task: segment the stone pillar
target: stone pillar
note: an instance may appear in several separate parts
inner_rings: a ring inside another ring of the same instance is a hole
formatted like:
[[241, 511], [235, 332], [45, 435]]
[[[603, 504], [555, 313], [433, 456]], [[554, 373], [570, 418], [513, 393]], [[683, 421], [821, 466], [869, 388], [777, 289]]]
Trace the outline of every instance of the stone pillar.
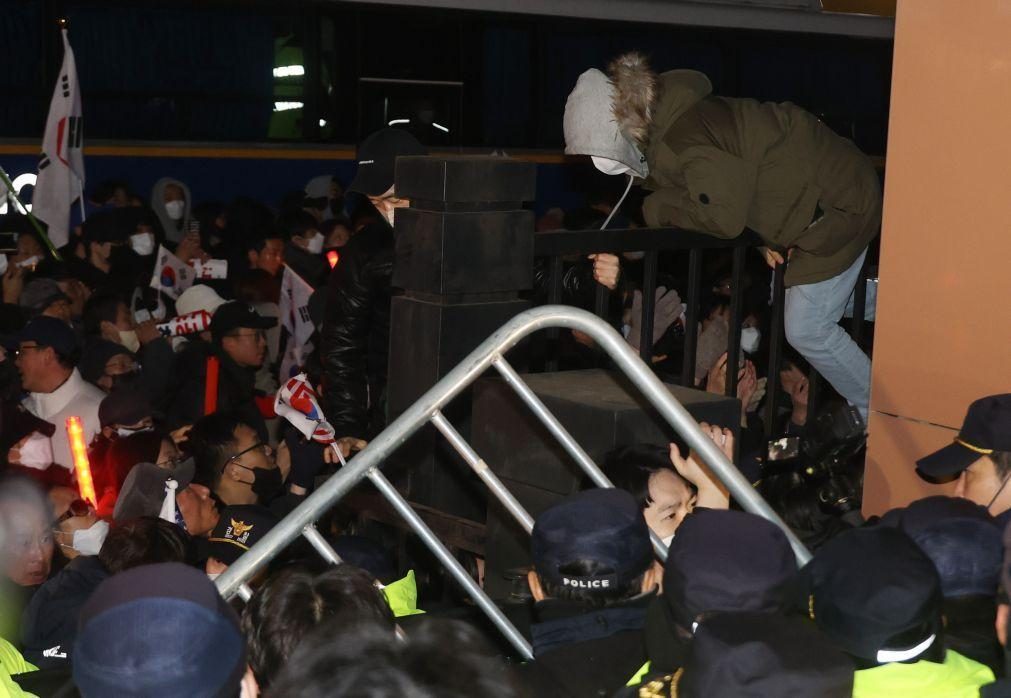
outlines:
[[[396, 211], [396, 252], [392, 284], [405, 292], [392, 299], [387, 407], [390, 420], [399, 415], [502, 324], [530, 305], [517, 294], [532, 287], [534, 214], [521, 206], [535, 197], [535, 164], [499, 157], [472, 156], [398, 158], [395, 189], [398, 196], [411, 200], [411, 208]], [[430, 425], [400, 448], [391, 461], [389, 470], [411, 501], [483, 522], [486, 498], [483, 486]], [[469, 390], [458, 397], [444, 413], [466, 439], [470, 433], [471, 396]]]
[[[1011, 370], [1008, 366], [1011, 333], [1006, 300], [1011, 297], [1011, 238], [1008, 234], [1007, 178], [1011, 141], [1007, 136], [1006, 108], [1011, 98], [1011, 52], [1008, 45], [1011, 23], [1008, 3], [997, 0], [976, 0], [970, 5], [942, 0], [901, 0], [896, 21], [884, 208], [873, 362], [868, 444], [863, 499], [863, 514], [874, 515], [927, 496], [952, 493], [954, 484], [932, 485], [916, 476], [914, 461], [946, 445], [956, 437], [969, 404], [980, 397], [1011, 391]], [[937, 87], [944, 85], [945, 99], [937, 99]]]

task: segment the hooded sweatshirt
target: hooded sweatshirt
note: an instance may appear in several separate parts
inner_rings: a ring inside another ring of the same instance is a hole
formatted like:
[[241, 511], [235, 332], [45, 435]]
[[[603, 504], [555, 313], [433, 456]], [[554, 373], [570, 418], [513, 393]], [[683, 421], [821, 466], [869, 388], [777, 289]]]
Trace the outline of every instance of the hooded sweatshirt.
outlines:
[[[181, 181], [166, 177], [157, 181], [152, 189], [151, 202], [151, 207], [158, 219], [168, 241], [174, 243], [179, 243], [188, 231], [191, 218], [192, 197], [189, 188]], [[173, 220], [168, 216], [164, 200], [164, 193], [166, 186], [173, 184], [183, 189], [185, 205], [183, 217], [177, 221]]]
[[[839, 275], [855, 261], [880, 229], [881, 187], [872, 163], [852, 142], [835, 134], [813, 115], [790, 103], [761, 103], [751, 99], [713, 97], [711, 83], [703, 73], [683, 69], [655, 75], [642, 55], [634, 53], [617, 58], [609, 68], [606, 86], [584, 72], [567, 104], [565, 121], [566, 153], [605, 157], [623, 162], [644, 178], [643, 187], [653, 193], [644, 200], [643, 213], [648, 226], [672, 226], [732, 239], [748, 228], [754, 231], [773, 249], [792, 252], [786, 278], [787, 285], [811, 284]], [[646, 167], [631, 161], [637, 151], [644, 155]], [[636, 147], [631, 158], [624, 142]], [[615, 144], [605, 153], [606, 144]]]

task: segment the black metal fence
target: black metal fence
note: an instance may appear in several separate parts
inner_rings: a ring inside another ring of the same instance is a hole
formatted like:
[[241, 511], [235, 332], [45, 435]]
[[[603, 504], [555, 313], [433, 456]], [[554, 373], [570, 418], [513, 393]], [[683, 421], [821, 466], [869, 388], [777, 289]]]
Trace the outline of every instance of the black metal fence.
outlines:
[[[679, 251], [688, 253], [683, 361], [679, 384], [690, 387], [694, 386], [702, 291], [703, 253], [714, 250], [730, 250], [731, 262], [729, 337], [725, 394], [733, 398], [737, 394], [746, 256], [750, 249], [764, 245], [759, 236], [750, 230], [733, 239], [723, 239], [700, 233], [671, 228], [638, 228], [619, 230], [554, 231], [537, 233], [535, 237], [535, 257], [548, 258], [547, 303], [563, 303], [563, 264], [566, 257], [603, 253], [619, 255], [628, 252], [644, 252], [639, 350], [641, 358], [648, 364], [652, 362], [655, 297], [661, 252]], [[764, 426], [766, 437], [772, 437], [776, 424], [776, 406], [782, 389], [779, 378], [784, 346], [785, 275], [786, 267], [784, 263], [773, 270], [770, 322], [766, 404]], [[866, 301], [866, 283], [869, 268], [866, 263], [856, 285], [853, 317], [849, 330], [855, 341], [862, 344]], [[604, 286], [596, 284], [593, 312], [606, 319], [612, 297]], [[819, 397], [820, 378], [812, 367], [809, 374], [808, 418], [815, 414]], [[546, 370], [556, 370], [558, 366], [556, 354], [548, 357]], [[557, 329], [548, 337], [557, 341]]]

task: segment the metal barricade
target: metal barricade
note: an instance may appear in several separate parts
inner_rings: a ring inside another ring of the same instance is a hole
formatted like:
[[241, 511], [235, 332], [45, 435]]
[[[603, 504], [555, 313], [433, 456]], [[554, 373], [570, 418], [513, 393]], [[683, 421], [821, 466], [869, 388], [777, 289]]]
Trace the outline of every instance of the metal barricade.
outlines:
[[[549, 305], [525, 311], [501, 327], [427, 392], [352, 459], [223, 573], [216, 582], [219, 591], [226, 599], [246, 591], [242, 587], [277, 554], [301, 534], [325, 559], [335, 564], [339, 559], [314, 526], [314, 522], [364, 479], [368, 478], [522, 656], [532, 658], [531, 646], [381, 472], [383, 461], [429, 421], [436, 427], [527, 532], [534, 526], [532, 517], [442, 414], [442, 409], [489, 368], [495, 368], [579, 466], [599, 487], [613, 486], [588, 455], [529, 388], [504, 357], [505, 353], [533, 331], [555, 327], [579, 330], [592, 338], [668, 423], [705, 462], [744, 509], [772, 521], [786, 533], [800, 565], [810, 559], [810, 553], [730, 461], [701, 430], [693, 418], [619, 334], [594, 314], [568, 306]], [[666, 547], [653, 535], [654, 546], [662, 559], [666, 556]]]

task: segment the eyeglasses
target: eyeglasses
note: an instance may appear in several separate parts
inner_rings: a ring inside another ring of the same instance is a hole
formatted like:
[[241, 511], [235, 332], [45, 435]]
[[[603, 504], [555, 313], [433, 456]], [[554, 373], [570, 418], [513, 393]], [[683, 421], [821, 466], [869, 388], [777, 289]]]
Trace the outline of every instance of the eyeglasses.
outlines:
[[91, 506], [87, 501], [80, 499], [76, 499], [71, 502], [67, 511], [54, 521], [57, 526], [70, 518], [88, 515], [92, 510]]
[[269, 456], [273, 451], [269, 445], [262, 442], [257, 442], [257, 443], [230, 457], [226, 463], [236, 461], [245, 454], [255, 450], [261, 449], [265, 456]]

